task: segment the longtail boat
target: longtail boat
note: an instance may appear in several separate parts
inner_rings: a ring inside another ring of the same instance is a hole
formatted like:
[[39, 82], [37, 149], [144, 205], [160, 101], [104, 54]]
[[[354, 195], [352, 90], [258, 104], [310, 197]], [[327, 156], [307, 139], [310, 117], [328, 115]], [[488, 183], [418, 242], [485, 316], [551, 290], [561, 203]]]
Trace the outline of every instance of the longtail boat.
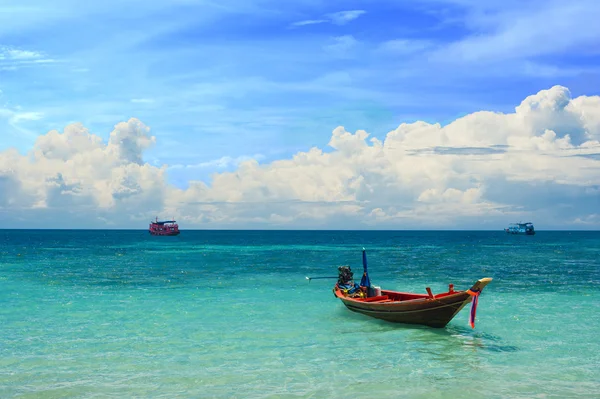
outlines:
[[475, 282], [470, 289], [455, 291], [453, 285], [449, 284], [448, 292], [433, 294], [430, 288], [426, 287], [427, 294], [410, 293], [385, 290], [372, 286], [367, 272], [366, 252], [363, 248], [363, 265], [364, 271], [360, 284], [355, 284], [352, 280], [353, 275], [349, 266], [339, 266], [338, 281], [333, 290], [335, 296], [340, 299], [349, 310], [375, 318], [397, 323], [416, 324], [439, 328], [443, 328], [459, 313], [462, 308], [470, 302], [472, 303], [469, 323], [474, 329], [476, 311], [479, 295], [484, 288], [491, 282], [493, 278], [483, 278]]

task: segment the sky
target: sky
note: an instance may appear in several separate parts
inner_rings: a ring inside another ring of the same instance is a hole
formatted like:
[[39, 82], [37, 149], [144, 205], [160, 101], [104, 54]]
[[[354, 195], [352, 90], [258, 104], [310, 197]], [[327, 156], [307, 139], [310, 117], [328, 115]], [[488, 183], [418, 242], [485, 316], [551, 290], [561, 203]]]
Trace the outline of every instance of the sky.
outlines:
[[182, 229], [502, 229], [513, 221], [533, 221], [537, 229], [600, 229], [600, 1], [433, 0], [372, 0], [368, 1], [300, 0], [289, 2], [270, 0], [106, 0], [101, 2], [21, 0], [0, 2], [0, 221], [3, 226], [25, 228], [145, 228], [151, 218], [176, 218]]

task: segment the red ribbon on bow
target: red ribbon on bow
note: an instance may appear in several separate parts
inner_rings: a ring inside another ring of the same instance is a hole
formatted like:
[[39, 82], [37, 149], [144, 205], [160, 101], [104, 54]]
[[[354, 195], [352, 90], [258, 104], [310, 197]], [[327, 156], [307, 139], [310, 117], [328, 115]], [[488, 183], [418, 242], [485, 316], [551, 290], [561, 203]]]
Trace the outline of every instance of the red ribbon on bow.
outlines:
[[476, 311], [478, 302], [478, 299], [481, 292], [481, 290], [472, 290], [470, 289], [466, 291], [468, 294], [472, 296], [472, 304], [470, 312], [469, 323], [472, 328], [476, 327], [475, 326]]

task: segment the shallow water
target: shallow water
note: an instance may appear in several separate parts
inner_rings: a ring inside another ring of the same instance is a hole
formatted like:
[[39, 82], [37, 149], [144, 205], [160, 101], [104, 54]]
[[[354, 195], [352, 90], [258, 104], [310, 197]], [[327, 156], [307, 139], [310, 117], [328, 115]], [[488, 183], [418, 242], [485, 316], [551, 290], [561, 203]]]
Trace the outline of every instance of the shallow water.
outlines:
[[[501, 232], [351, 232], [183, 231], [179, 237], [153, 237], [142, 231], [6, 231], [0, 234], [0, 398], [142, 397], [263, 398], [345, 398], [357, 396], [387, 398], [462, 398], [473, 395], [489, 398], [535, 398], [598, 397], [600, 360], [600, 232], [539, 232], [533, 237], [507, 235]], [[339, 265], [350, 264], [359, 279], [362, 272], [361, 248], [367, 248], [371, 281], [386, 288], [422, 292], [430, 285], [435, 294], [453, 283], [457, 289], [466, 289], [479, 277], [494, 277], [480, 298], [475, 330], [469, 326], [467, 307], [444, 329], [390, 324], [350, 312], [331, 294], [333, 280], [305, 280], [305, 276], [334, 276]]]

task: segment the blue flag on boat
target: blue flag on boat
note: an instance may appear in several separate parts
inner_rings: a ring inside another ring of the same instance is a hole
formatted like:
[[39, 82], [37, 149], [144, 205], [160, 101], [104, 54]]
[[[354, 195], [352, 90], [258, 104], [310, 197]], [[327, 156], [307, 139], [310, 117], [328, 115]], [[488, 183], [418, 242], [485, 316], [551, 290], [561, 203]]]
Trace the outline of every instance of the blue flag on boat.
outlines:
[[363, 275], [361, 279], [360, 286], [369, 287], [371, 287], [371, 283], [368, 275], [367, 264], [366, 250], [363, 247], [363, 254], [362, 252], [363, 260], [363, 266], [364, 270]]

